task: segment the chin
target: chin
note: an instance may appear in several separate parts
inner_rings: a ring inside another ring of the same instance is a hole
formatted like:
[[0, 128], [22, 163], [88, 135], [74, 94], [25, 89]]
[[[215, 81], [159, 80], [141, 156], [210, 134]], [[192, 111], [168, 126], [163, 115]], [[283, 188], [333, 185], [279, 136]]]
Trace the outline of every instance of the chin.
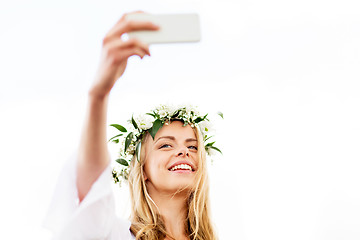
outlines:
[[191, 191], [195, 188], [193, 178], [183, 179], [182, 179], [176, 178], [178, 179], [173, 179], [167, 183], [169, 183], [169, 188], [171, 188], [173, 192], [184, 191]]

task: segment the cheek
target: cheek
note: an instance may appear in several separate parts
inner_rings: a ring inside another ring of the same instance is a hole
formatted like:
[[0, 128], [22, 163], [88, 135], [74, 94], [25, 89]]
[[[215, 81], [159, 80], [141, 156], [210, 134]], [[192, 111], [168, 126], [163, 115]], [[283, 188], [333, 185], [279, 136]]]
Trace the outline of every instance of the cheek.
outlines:
[[146, 181], [148, 178], [152, 179], [158, 175], [160, 170], [164, 167], [161, 163], [160, 158], [161, 160], [160, 156], [149, 156], [146, 161], [145, 164], [144, 169], [145, 177]]
[[195, 152], [191, 153], [192, 158], [194, 159], [197, 164], [200, 158], [200, 156], [198, 152]]

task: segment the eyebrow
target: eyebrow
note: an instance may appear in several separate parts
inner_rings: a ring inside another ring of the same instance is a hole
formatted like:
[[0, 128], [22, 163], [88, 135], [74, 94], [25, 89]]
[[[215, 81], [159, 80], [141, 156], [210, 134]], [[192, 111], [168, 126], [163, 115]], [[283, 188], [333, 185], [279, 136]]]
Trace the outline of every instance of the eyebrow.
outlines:
[[[169, 139], [175, 141], [175, 137], [173, 136], [161, 136], [163, 137], [159, 137], [155, 142], [155, 143], [159, 141], [161, 139]], [[193, 138], [189, 138], [184, 141], [186, 142], [192, 142], [196, 141], [197, 143], [197, 140]]]

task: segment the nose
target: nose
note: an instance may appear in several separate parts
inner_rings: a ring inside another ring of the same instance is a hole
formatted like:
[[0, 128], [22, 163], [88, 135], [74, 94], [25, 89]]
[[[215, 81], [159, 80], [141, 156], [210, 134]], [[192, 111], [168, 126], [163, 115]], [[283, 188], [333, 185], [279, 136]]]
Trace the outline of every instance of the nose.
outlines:
[[184, 156], [189, 157], [189, 152], [188, 148], [184, 147], [183, 146], [180, 150], [179, 148], [179, 151], [177, 155], [178, 156], [179, 156], [186, 157]]

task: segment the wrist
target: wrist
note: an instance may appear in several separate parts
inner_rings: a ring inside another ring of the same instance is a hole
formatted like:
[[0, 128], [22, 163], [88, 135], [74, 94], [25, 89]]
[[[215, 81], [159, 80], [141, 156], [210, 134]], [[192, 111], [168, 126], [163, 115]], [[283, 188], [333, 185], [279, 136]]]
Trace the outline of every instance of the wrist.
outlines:
[[92, 87], [88, 92], [88, 97], [91, 102], [101, 102], [107, 100], [109, 93], [104, 91], [101, 91], [95, 87]]
[[88, 97], [91, 99], [97, 100], [95, 99], [101, 100], [107, 98], [109, 94], [109, 91], [105, 91], [105, 90], [96, 85], [95, 85], [91, 87], [88, 92]]

